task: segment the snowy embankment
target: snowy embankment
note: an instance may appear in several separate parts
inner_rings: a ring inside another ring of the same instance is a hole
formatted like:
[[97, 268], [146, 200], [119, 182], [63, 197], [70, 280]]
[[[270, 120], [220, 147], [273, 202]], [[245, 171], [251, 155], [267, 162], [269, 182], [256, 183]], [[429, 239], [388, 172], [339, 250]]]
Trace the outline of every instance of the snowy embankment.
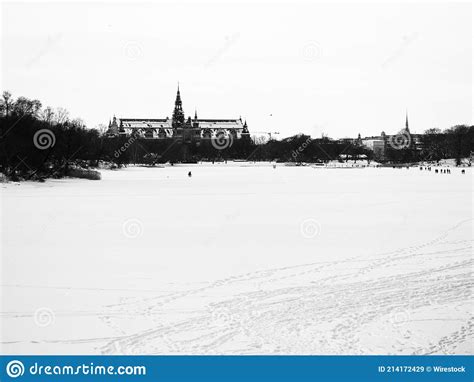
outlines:
[[45, 183], [5, 184], [1, 186], [2, 246], [1, 349], [3, 353], [210, 354], [414, 354], [473, 353], [472, 276], [472, 169], [454, 169], [451, 174], [437, 174], [416, 169], [396, 170], [389, 168], [319, 171], [311, 167], [211, 165], [180, 165], [163, 168], [128, 168], [118, 171], [102, 171], [102, 182], [75, 179], [49, 180]]

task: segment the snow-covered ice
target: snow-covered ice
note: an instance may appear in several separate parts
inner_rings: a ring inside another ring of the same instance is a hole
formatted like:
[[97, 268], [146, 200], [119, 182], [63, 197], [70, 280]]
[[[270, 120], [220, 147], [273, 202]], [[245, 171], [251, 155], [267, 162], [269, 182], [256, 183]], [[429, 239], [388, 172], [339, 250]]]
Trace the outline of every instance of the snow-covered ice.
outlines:
[[118, 171], [102, 171], [102, 181], [72, 179], [2, 185], [1, 344], [2, 353], [128, 354], [473, 354], [472, 267], [472, 170], [451, 169], [451, 174], [437, 174], [416, 168], [406, 169], [379, 168], [337, 169], [240, 164], [203, 164], [155, 168], [129, 168]]

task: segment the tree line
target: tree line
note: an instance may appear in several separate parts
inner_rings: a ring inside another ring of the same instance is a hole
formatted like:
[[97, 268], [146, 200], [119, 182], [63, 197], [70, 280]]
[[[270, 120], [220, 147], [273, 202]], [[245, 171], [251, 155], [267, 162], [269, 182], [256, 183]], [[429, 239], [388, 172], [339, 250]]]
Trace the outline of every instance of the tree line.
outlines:
[[[280, 140], [244, 137], [233, 141], [222, 149], [217, 149], [211, 140], [196, 141], [189, 144], [172, 138], [160, 140], [147, 139], [137, 135], [108, 137], [104, 125], [97, 128], [87, 128], [80, 118], [71, 118], [67, 110], [60, 108], [44, 107], [39, 100], [20, 97], [14, 99], [10, 93], [5, 90], [0, 100], [0, 172], [12, 179], [43, 179], [49, 177], [61, 177], [68, 175], [72, 167], [94, 168], [102, 165], [114, 167], [130, 164], [155, 165], [161, 163], [187, 161], [193, 162], [202, 160], [213, 161], [235, 160], [297, 162], [326, 162], [332, 160], [346, 161], [364, 158], [370, 161], [374, 159], [374, 152], [363, 145], [357, 140], [333, 140], [327, 137], [314, 139], [307, 135], [300, 134]], [[427, 130], [421, 137], [421, 145], [411, 145], [402, 149], [386, 148], [383, 161], [391, 163], [406, 163], [424, 160], [435, 161], [447, 158], [457, 158], [460, 164], [460, 158], [469, 157], [474, 147], [474, 126], [458, 125], [444, 131], [437, 129]]]

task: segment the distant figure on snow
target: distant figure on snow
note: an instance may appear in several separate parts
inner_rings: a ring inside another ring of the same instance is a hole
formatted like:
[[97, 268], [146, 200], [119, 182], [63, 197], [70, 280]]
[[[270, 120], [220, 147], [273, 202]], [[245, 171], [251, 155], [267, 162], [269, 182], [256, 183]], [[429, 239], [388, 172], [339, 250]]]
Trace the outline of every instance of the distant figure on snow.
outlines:
[[188, 173], [188, 177], [192, 177], [192, 173], [190, 170]]
[[435, 169], [435, 173], [438, 173], [438, 169]]
[[462, 169], [462, 174], [465, 174], [465, 169]]

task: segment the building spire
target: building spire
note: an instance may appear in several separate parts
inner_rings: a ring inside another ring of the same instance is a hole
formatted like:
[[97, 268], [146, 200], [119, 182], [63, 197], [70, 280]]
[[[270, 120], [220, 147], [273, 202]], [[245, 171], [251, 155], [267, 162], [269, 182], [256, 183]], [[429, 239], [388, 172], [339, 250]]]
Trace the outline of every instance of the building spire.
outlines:
[[180, 92], [179, 85], [178, 83], [178, 85], [176, 98], [175, 105], [178, 101], [181, 102]]
[[181, 97], [180, 98], [179, 82], [178, 84], [177, 94], [176, 96], [175, 105], [172, 118], [172, 126], [174, 127], [178, 127], [184, 124], [185, 117], [184, 116], [184, 110], [183, 112]]
[[406, 110], [406, 121], [405, 128], [408, 132], [409, 130], [408, 115], [408, 113]]

